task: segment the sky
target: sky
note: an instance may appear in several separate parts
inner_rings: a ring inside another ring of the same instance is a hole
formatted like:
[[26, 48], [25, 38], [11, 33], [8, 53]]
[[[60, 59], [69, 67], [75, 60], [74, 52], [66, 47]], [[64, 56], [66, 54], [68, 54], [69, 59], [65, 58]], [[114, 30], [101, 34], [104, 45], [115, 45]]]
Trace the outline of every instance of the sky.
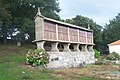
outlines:
[[61, 10], [59, 14], [62, 19], [69, 19], [73, 18], [77, 15], [81, 15], [89, 18], [92, 19], [98, 24], [102, 26], [103, 26], [107, 23], [108, 25], [109, 21], [110, 20], [111, 20], [116, 16], [117, 16], [118, 13], [120, 13], [120, 0], [59, 0], [59, 5]]

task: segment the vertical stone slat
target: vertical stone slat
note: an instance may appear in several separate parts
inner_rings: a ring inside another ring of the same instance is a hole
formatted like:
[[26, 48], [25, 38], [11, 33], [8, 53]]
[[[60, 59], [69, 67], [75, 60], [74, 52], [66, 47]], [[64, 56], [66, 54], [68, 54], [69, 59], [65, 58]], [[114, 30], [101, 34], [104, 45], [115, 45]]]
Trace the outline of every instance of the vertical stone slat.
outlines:
[[70, 41], [70, 37], [69, 30], [69, 26], [68, 28], [68, 41]]
[[58, 41], [58, 24], [56, 24], [56, 38]]
[[88, 43], [87, 39], [88, 41], [87, 36], [87, 31], [85, 31], [85, 37], [86, 35], [85, 39], [86, 37], [86, 43]]
[[79, 41], [79, 29], [77, 29], [78, 39], [78, 43]]
[[42, 34], [43, 32], [42, 36], [43, 40], [44, 38], [44, 18], [43, 18], [42, 22], [41, 26], [42, 24]]
[[92, 45], [94, 43], [93, 40], [93, 32], [92, 35]]

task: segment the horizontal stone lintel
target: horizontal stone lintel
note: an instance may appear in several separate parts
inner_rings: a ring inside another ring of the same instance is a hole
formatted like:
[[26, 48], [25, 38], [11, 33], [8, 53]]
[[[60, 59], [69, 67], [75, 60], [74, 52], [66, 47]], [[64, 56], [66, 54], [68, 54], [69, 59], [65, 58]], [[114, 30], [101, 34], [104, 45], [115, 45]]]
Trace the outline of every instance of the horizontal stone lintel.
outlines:
[[69, 41], [57, 40], [50, 40], [46, 39], [43, 39], [39, 40], [35, 40], [32, 42], [38, 42], [47, 41], [53, 43], [51, 42], [55, 42], [66, 43], [77, 44], [81, 44], [92, 45], [96, 45], [93, 43], [89, 43], [77, 42]]

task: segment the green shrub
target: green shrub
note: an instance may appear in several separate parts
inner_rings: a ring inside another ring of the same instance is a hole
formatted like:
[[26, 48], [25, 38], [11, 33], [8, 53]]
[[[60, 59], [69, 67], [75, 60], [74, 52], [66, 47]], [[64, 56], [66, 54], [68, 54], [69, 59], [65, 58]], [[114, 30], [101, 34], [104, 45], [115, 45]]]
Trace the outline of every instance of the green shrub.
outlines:
[[100, 56], [100, 52], [98, 50], [94, 49], [95, 54], [95, 58], [99, 58]]
[[109, 60], [116, 60], [120, 59], [120, 55], [118, 53], [114, 52], [113, 52], [109, 54], [106, 59]]
[[49, 54], [45, 51], [41, 49], [42, 50], [35, 49], [37, 50], [32, 51], [34, 50], [29, 50], [27, 54], [26, 55], [26, 60], [27, 64], [29, 64], [33, 66], [38, 66], [43, 65], [41, 66], [46, 67], [46, 64], [49, 63]]

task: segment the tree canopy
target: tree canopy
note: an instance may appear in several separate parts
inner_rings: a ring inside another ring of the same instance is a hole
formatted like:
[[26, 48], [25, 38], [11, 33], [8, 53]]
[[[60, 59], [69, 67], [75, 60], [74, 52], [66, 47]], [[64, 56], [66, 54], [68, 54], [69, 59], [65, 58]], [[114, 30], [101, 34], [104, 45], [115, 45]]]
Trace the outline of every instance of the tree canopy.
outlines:
[[[25, 41], [25, 35], [28, 34], [30, 39], [29, 38], [30, 41], [34, 40], [34, 16], [35, 16], [37, 12], [37, 9], [39, 6], [42, 13], [42, 15], [46, 16], [47, 17], [55, 19], [60, 20], [60, 18], [58, 14], [56, 14], [60, 12], [59, 4], [58, 0], [0, 0], [0, 35], [1, 41], [2, 39], [5, 43], [8, 36], [12, 37], [12, 39], [14, 39], [19, 40], [17, 39], [17, 35], [15, 36], [11, 35], [14, 33], [18, 31], [19, 31], [19, 37], [21, 37], [23, 42]], [[7, 24], [9, 23], [9, 25], [5, 25]]]
[[105, 48], [103, 49], [108, 51], [107, 44], [111, 43], [112, 42], [120, 39], [120, 14], [119, 12], [117, 16], [114, 16], [116, 17], [109, 21], [109, 24], [106, 24], [104, 29], [103, 32], [103, 37], [104, 45], [103, 43], [104, 47]]
[[[59, 15], [57, 14], [59, 13], [61, 9], [59, 7], [59, 1], [57, 0], [0, 0], [0, 42], [6, 42], [7, 38], [10, 37], [12, 41], [19, 41], [24, 42], [27, 40], [28, 42], [32, 42], [33, 39], [34, 41], [34, 32], [35, 34], [34, 25], [34, 16], [35, 16], [37, 12], [37, 8], [40, 7], [41, 12], [44, 16], [58, 20], [59, 20], [72, 24], [80, 26], [86, 28], [90, 27], [94, 32], [94, 37], [95, 49], [96, 49], [104, 53], [108, 52], [107, 44], [120, 39], [120, 13], [112, 20], [109, 21], [109, 24], [106, 24], [103, 29], [103, 27], [99, 25], [91, 19], [87, 17], [79, 15], [75, 15], [77, 16], [71, 19], [61, 20]], [[26, 37], [27, 35], [27, 39]]]

